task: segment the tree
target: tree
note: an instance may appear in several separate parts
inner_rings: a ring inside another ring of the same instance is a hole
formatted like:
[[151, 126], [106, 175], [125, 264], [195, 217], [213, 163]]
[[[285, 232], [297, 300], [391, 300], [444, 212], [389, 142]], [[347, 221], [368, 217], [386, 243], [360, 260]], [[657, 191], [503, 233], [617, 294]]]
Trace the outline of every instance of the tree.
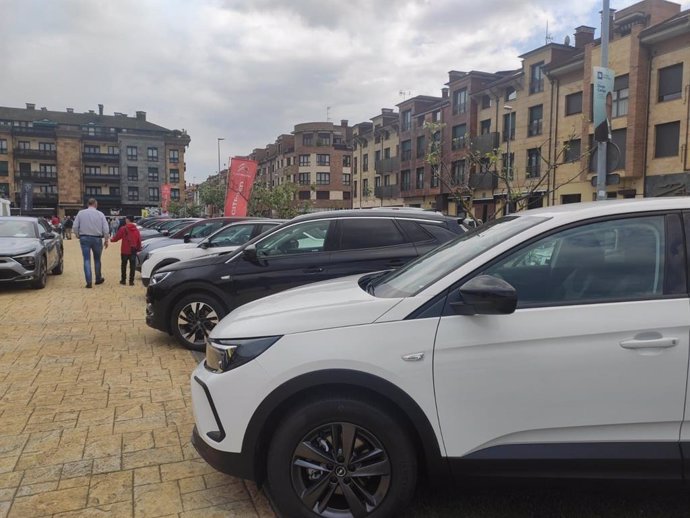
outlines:
[[248, 214], [254, 216], [271, 217], [275, 217], [283, 219], [290, 219], [301, 213], [305, 212], [308, 207], [296, 200], [296, 195], [298, 191], [298, 186], [293, 183], [283, 183], [271, 188], [262, 183], [256, 183], [253, 187], [248, 206]]
[[179, 217], [199, 217], [203, 211], [203, 207], [193, 204], [179, 201], [175, 200], [171, 200], [168, 207], [168, 211], [171, 215]]
[[225, 186], [220, 178], [216, 177], [208, 180], [199, 185], [199, 198], [202, 204], [206, 206], [211, 206], [213, 214], [217, 210], [222, 210], [225, 202]]

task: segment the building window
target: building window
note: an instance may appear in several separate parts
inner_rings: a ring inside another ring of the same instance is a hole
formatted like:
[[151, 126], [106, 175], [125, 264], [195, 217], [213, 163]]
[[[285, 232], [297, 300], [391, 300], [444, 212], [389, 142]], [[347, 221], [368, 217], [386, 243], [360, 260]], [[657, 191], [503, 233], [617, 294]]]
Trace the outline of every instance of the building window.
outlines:
[[369, 167], [368, 166], [368, 158], [369, 154], [367, 153], [366, 153], [362, 155], [362, 172], [368, 172]]
[[516, 99], [517, 97], [517, 93], [514, 87], [507, 87], [505, 92], [505, 96], [504, 97], [505, 101], [512, 101]]
[[180, 198], [180, 189], [178, 188], [171, 188], [170, 193], [172, 201], [173, 200], [179, 200]]
[[27, 150], [31, 149], [30, 145], [30, 141], [19, 141], [18, 144], [18, 149], [23, 150]]
[[100, 146], [94, 145], [85, 145], [84, 150], [85, 153], [90, 154], [96, 154], [100, 153]]
[[30, 174], [31, 172], [31, 163], [20, 162], [19, 165], [19, 172], [22, 174]]
[[113, 196], [120, 196], [120, 187], [115, 186], [111, 186], [109, 192], [110, 195]]
[[677, 156], [679, 152], [680, 124], [679, 121], [669, 123], [656, 125], [655, 128], [655, 158], [659, 158]]
[[434, 171], [433, 167], [431, 171], [430, 183], [430, 187], [433, 188], [438, 188], [439, 186], [439, 174], [434, 172]]
[[404, 191], [409, 191], [411, 186], [411, 180], [410, 176], [411, 176], [410, 170], [403, 170], [401, 173], [401, 190]]
[[358, 196], [357, 183], [356, 179], [353, 184], [354, 197], [357, 198]]
[[384, 186], [389, 186], [391, 185], [390, 181], [391, 175], [389, 174], [385, 175], [384, 176]]
[[325, 173], [321, 172], [323, 173], [316, 173], [316, 184], [321, 185], [326, 185], [330, 184], [330, 173]]
[[107, 151], [109, 155], [119, 155], [119, 147], [115, 146], [108, 146]]
[[302, 154], [300, 155], [299, 156], [299, 166], [309, 166], [310, 164], [310, 155], [306, 154]]
[[329, 133], [318, 133], [317, 141], [317, 145], [320, 146], [330, 146], [331, 144], [331, 134]]
[[169, 162], [174, 163], [178, 163], [179, 161], [179, 150], [175, 149], [171, 149], [170, 151], [169, 149]]
[[404, 161], [409, 161], [411, 158], [412, 147], [411, 140], [406, 140], [401, 143], [401, 160]]
[[565, 115], [567, 116], [575, 114], [582, 113], [582, 105], [583, 95], [582, 91], [565, 96]]
[[683, 63], [678, 64], [663, 68], [659, 70], [658, 89], [658, 101], [662, 102], [681, 98], [682, 89]]
[[344, 155], [342, 158], [342, 166], [345, 167], [350, 167], [351, 165], [351, 161], [352, 157], [349, 155]]
[[316, 191], [316, 199], [319, 200], [329, 200], [330, 198], [330, 192], [328, 191]]
[[538, 148], [527, 149], [527, 178], [540, 178], [540, 152]]
[[7, 154], [8, 152], [7, 144], [7, 140], [5, 139], [0, 139], [0, 154]]
[[411, 110], [406, 110], [402, 112], [402, 116], [401, 131], [407, 131], [411, 129]]
[[91, 196], [98, 195], [102, 194], [102, 188], [100, 187], [86, 186], [85, 189], [85, 194]]
[[7, 198], [9, 197], [9, 183], [0, 183], [0, 196]]
[[350, 191], [345, 191], [341, 194], [343, 194], [343, 200], [351, 200], [352, 194]]
[[628, 111], [629, 85], [629, 76], [627, 75], [615, 77], [614, 84], [612, 114], [613, 118], [627, 115]]
[[[57, 172], [57, 166], [53, 164], [39, 164], [39, 172], [43, 173], [56, 174]], [[21, 166], [26, 165], [26, 169], [30, 172], [30, 164], [21, 164], [20, 162], [20, 172], [22, 168]]]
[[158, 148], [154, 147], [148, 147], [147, 150], [147, 157], [148, 161], [158, 161]]
[[170, 169], [170, 174], [169, 172], [170, 178], [169, 177], [170, 183], [179, 183], [180, 181], [179, 169]]
[[508, 180], [513, 180], [514, 176], [514, 172], [515, 160], [514, 152], [509, 153], [511, 154], [506, 153], [502, 153], [501, 157], [503, 168], [505, 175]]
[[299, 185], [309, 185], [310, 183], [310, 173], [299, 173], [298, 177], [298, 181]]
[[298, 199], [301, 200], [310, 200], [310, 191], [299, 191], [298, 194]]
[[418, 136], [416, 140], [416, 158], [424, 158], [425, 156], [426, 151], [425, 144], [425, 137], [423, 134], [422, 136]]
[[581, 139], [573, 139], [569, 141], [564, 143], [564, 153], [563, 162], [568, 163], [575, 162], [579, 160], [581, 156]]
[[130, 186], [128, 186], [128, 201], [138, 201], [139, 199], [139, 191], [138, 187]]
[[138, 158], [138, 150], [136, 146], [127, 146], [127, 159], [130, 160], [137, 160]]
[[480, 134], [484, 135], [485, 134], [489, 134], [491, 131], [491, 119], [485, 119], [480, 122]]
[[328, 154], [317, 154], [316, 157], [316, 164], [319, 166], [330, 166], [330, 155]]
[[529, 108], [529, 114], [528, 135], [529, 137], [534, 136], [541, 135], [542, 131], [543, 113], [543, 105], [538, 105]]
[[416, 189], [423, 189], [424, 187], [424, 168], [422, 167], [416, 169]]
[[49, 194], [58, 194], [57, 185], [46, 185], [44, 186], [39, 186], [39, 191], [40, 193]]
[[311, 133], [306, 133], [302, 135], [302, 140], [303, 146], [312, 146], [313, 144], [313, 134]]
[[127, 180], [130, 181], [138, 181], [138, 168], [136, 167], [128, 166], [127, 169]]
[[159, 188], [157, 187], [149, 187], [148, 190], [148, 197], [149, 201], [158, 201], [159, 199]]
[[440, 110], [435, 110], [437, 111], [432, 112], [432, 122], [436, 123], [439, 122], [440, 122]]
[[481, 99], [481, 109], [486, 109], [491, 107], [491, 97], [488, 95], [483, 95]]
[[93, 175], [97, 176], [101, 175], [101, 170], [100, 166], [86, 166], [85, 169], [85, 174], [88, 175]]
[[9, 165], [8, 161], [0, 161], [0, 176], [9, 176]]
[[581, 194], [564, 194], [566, 195], [561, 195], [561, 204], [580, 203], [581, 201]]
[[362, 181], [363, 197], [369, 197], [371, 193], [370, 193], [368, 185], [368, 179], [363, 179]]
[[342, 177], [342, 184], [345, 186], [349, 186], [351, 183], [351, 174], [343, 174]]
[[465, 160], [460, 160], [452, 163], [451, 168], [451, 180], [454, 185], [461, 185], [465, 184], [465, 166], [466, 168]]
[[516, 116], [516, 112], [512, 112], [503, 115], [503, 140], [505, 143], [508, 139], [508, 133], [510, 133], [510, 140], [515, 140]]
[[544, 90], [544, 86], [543, 71], [544, 62], [543, 61], [530, 66], [530, 86], [529, 88], [530, 94], [541, 92]]
[[108, 175], [111, 176], [119, 176], [120, 172], [120, 170], [119, 166], [109, 166], [108, 169]]
[[461, 114], [467, 112], [467, 88], [462, 89], [458, 90], [453, 93], [453, 114]]
[[38, 147], [39, 151], [56, 151], [56, 144], [51, 142], [39, 142]]
[[467, 131], [466, 124], [461, 124], [452, 127], [452, 142], [451, 146], [453, 150], [456, 150], [465, 148], [465, 136]]

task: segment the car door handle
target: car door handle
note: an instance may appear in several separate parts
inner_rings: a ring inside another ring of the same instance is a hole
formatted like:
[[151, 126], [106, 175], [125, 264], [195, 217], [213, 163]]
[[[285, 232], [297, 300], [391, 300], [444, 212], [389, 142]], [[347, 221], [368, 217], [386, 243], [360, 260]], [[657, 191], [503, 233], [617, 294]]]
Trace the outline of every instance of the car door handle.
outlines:
[[322, 267], [311, 267], [304, 269], [303, 272], [309, 274], [314, 273], [319, 273], [324, 271], [324, 268]]
[[678, 342], [678, 338], [663, 337], [658, 338], [644, 339], [633, 339], [621, 341], [620, 346], [626, 349], [645, 349], [664, 348], [668, 348], [676, 346]]

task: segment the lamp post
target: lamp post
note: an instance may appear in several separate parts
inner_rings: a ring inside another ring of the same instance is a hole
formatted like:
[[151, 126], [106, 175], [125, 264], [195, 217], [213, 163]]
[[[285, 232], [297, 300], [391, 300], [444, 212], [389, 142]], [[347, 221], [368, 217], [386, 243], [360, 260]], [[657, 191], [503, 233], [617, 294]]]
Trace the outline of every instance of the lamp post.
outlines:
[[506, 141], [506, 151], [507, 149], [506, 158], [506, 184], [508, 188], [506, 203], [506, 208], [504, 212], [507, 215], [510, 211], [510, 194], [511, 190], [510, 188], [509, 181], [512, 180], [511, 171], [510, 142], [512, 134], [512, 106], [504, 105], [504, 110], [508, 112], [507, 136]]
[[[218, 158], [218, 177], [220, 181], [222, 181], [221, 170], [220, 146], [220, 142], [226, 139], [218, 136], [217, 140]], [[225, 198], [227, 198], [227, 185], [229, 178], [226, 178], [225, 183]]]

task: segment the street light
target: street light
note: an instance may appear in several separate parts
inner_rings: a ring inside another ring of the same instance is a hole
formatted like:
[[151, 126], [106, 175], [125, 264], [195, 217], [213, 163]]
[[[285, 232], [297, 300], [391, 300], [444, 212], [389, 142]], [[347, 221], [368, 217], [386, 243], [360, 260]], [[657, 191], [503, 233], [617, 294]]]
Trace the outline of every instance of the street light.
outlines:
[[[219, 180], [222, 180], [221, 172], [221, 168], [220, 147], [220, 142], [226, 139], [221, 137], [220, 137], [218, 138], [217, 138], [218, 160], [218, 176]], [[225, 198], [227, 198], [227, 187], [228, 179], [230, 178], [226, 178], [225, 185]]]
[[[512, 133], [512, 106], [504, 105], [504, 110], [508, 112], [509, 117], [508, 117], [506, 145], [507, 149], [506, 158], [506, 176], [507, 174], [506, 183], [507, 183], [512, 179], [510, 171], [511, 169], [510, 146], [510, 142]], [[506, 209], [504, 213], [508, 214], [510, 210], [510, 200], [508, 195], [506, 202]], [[510, 193], [510, 187], [508, 184], [508, 193]]]

